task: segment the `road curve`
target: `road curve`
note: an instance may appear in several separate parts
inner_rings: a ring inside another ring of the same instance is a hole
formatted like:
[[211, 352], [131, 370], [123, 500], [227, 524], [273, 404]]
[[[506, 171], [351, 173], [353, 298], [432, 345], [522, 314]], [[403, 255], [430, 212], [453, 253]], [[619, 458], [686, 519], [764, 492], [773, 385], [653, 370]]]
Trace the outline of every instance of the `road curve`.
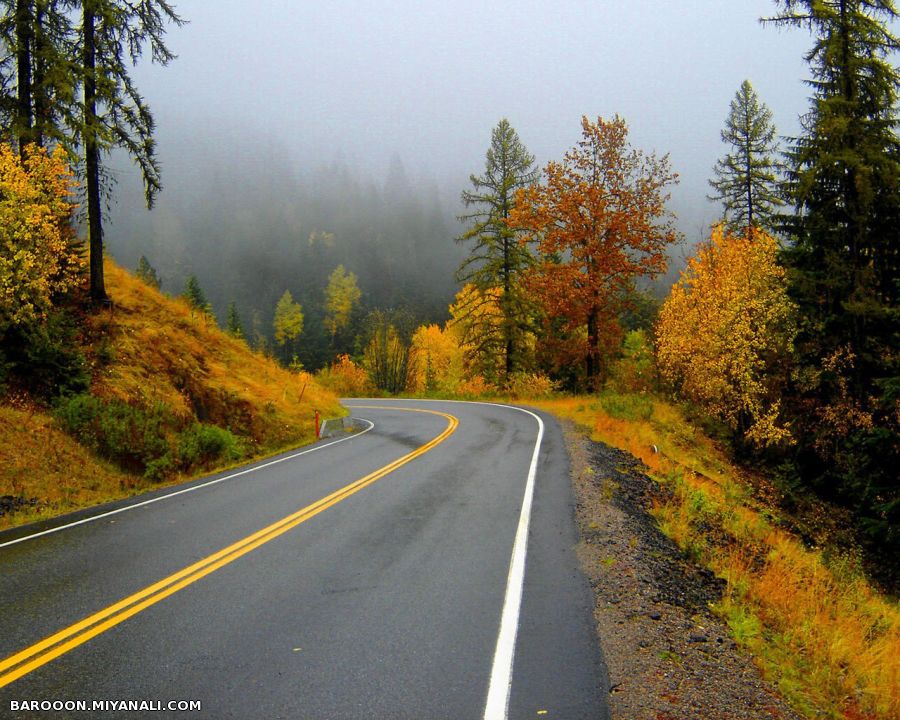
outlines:
[[[496, 405], [434, 401], [351, 400], [351, 413], [371, 429], [338, 443], [322, 441], [311, 448], [155, 494], [58, 520], [51, 525], [0, 534], [0, 717], [136, 717], [382, 719], [608, 718], [606, 674], [593, 631], [591, 594], [577, 565], [568, 463], [560, 429], [549, 416]], [[166, 704], [170, 701], [200, 701], [198, 712], [32, 711], [33, 703], [112, 701]], [[504, 675], [502, 619], [512, 618], [511, 675]], [[516, 578], [515, 537], [526, 518], [528, 541], [518, 544], [525, 576]], [[529, 473], [533, 478], [533, 499], [527, 508]], [[540, 423], [545, 428], [535, 456]]]

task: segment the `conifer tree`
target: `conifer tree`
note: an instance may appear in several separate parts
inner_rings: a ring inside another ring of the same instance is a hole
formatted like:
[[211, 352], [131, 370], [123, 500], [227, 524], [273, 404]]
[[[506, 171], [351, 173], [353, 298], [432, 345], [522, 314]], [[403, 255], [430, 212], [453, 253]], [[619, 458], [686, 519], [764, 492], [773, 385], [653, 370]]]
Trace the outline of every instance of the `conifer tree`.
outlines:
[[773, 229], [773, 213], [782, 202], [779, 195], [778, 165], [775, 159], [777, 151], [776, 131], [769, 108], [762, 102], [748, 80], [744, 80], [731, 103], [725, 126], [721, 133], [721, 140], [730, 146], [730, 150], [718, 160], [714, 168], [715, 178], [709, 181], [716, 193], [708, 199], [722, 202], [726, 227], [733, 232], [743, 232], [751, 227]]
[[521, 276], [534, 262], [531, 252], [518, 241], [519, 232], [506, 221], [515, 206], [517, 190], [533, 184], [538, 176], [534, 156], [529, 153], [508, 120], [503, 118], [492, 131], [490, 147], [487, 152], [484, 175], [470, 175], [473, 189], [462, 192], [462, 200], [467, 208], [473, 208], [472, 212], [459, 218], [471, 224], [457, 242], [474, 241], [474, 247], [457, 272], [458, 282], [474, 285], [480, 292], [480, 297], [489, 298], [493, 289], [500, 289], [499, 305], [503, 315], [503, 324], [496, 353], [505, 358], [505, 381], [522, 363], [522, 337], [530, 325], [533, 309], [521, 287]]
[[150, 263], [146, 257], [142, 255], [139, 260], [135, 273], [138, 278], [148, 285], [158, 290], [161, 288], [161, 281], [155, 268]]
[[212, 305], [207, 300], [205, 294], [200, 286], [198, 278], [194, 274], [190, 274], [187, 278], [182, 296], [192, 308], [200, 311], [208, 315], [214, 319]]
[[801, 475], [818, 487], [853, 504], [876, 531], [899, 541], [898, 518], [900, 506], [895, 470], [900, 464], [900, 363], [896, 346], [900, 330], [900, 232], [900, 144], [897, 137], [899, 76], [893, 61], [899, 43], [889, 26], [899, 18], [893, 0], [777, 0], [781, 12], [769, 22], [809, 29], [815, 42], [806, 57], [811, 67], [811, 109], [802, 119], [804, 134], [793, 140], [789, 153], [788, 192], [798, 212], [791, 222], [791, 244], [783, 255], [790, 272], [791, 292], [800, 309], [798, 396], [795, 400], [798, 434], [808, 451], [798, 462]]
[[167, 21], [179, 25], [184, 23], [167, 0], [146, 0], [136, 3], [119, 0], [80, 0], [81, 24], [79, 29], [81, 82], [83, 91], [82, 114], [76, 128], [76, 135], [83, 153], [86, 190], [88, 231], [90, 250], [90, 295], [95, 302], [107, 300], [103, 272], [102, 182], [103, 176], [102, 155], [116, 147], [125, 149], [139, 167], [144, 183], [147, 206], [151, 208], [156, 194], [161, 188], [159, 166], [155, 156], [154, 121], [148, 105], [138, 91], [129, 73], [129, 67], [139, 60], [146, 46], [150, 48], [152, 61], [165, 65], [175, 57], [163, 41]]
[[236, 303], [233, 301], [228, 304], [226, 323], [226, 332], [236, 338], [244, 339], [244, 332], [242, 322], [236, 306]]

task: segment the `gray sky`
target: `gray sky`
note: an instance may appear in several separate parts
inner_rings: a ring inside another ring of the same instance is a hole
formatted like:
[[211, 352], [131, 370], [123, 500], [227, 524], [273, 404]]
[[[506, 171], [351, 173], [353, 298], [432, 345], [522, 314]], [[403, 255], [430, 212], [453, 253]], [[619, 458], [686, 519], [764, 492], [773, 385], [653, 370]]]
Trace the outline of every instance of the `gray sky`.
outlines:
[[[705, 200], [712, 166], [724, 149], [719, 137], [729, 103], [742, 80], [748, 77], [774, 113], [779, 133], [796, 134], [798, 115], [807, 109], [806, 66], [801, 57], [811, 42], [807, 33], [760, 26], [757, 19], [776, 10], [772, 0], [519, 0], [438, 2], [403, 0], [375, 2], [272, 0], [175, 0], [177, 9], [191, 24], [169, 30], [169, 45], [180, 57], [165, 69], [142, 64], [134, 74], [157, 116], [165, 186], [195, 163], [188, 137], [207, 152], [227, 153], [234, 142], [262, 143], [271, 151], [287, 153], [301, 169], [341, 157], [376, 180], [384, 179], [392, 155], [398, 154], [412, 177], [434, 181], [450, 196], [459, 195], [470, 172], [481, 172], [492, 126], [505, 115], [541, 164], [559, 157], [579, 139], [581, 115], [623, 116], [629, 125], [634, 146], [669, 154], [682, 179], [671, 203], [689, 240], [696, 240], [701, 226], [715, 219], [717, 209]], [[252, 148], [244, 147], [241, 156], [254, 163]]]

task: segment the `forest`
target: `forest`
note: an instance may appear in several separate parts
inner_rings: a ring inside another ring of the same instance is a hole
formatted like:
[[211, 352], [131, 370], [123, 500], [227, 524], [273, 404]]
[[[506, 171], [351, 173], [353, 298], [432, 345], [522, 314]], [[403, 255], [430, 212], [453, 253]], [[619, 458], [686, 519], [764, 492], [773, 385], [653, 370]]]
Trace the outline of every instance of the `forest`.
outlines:
[[149, 208], [163, 188], [153, 115], [130, 73], [143, 54], [164, 65], [175, 59], [166, 42], [166, 29], [184, 21], [164, 0], [136, 4], [113, 0], [5, 0], [1, 5], [0, 122], [5, 140], [0, 151], [0, 385], [7, 394], [25, 393], [48, 406], [89, 386], [90, 378], [74, 342], [84, 315], [116, 306], [104, 283], [103, 252], [109, 245], [145, 282], [177, 297], [256, 350], [295, 372], [312, 372], [339, 394], [412, 393], [448, 397], [598, 393], [615, 381], [677, 398], [712, 423], [740, 459], [769, 469], [789, 499], [811, 494], [850, 510], [868, 549], [887, 558], [898, 549], [900, 434], [900, 151], [897, 134], [896, 8], [891, 0], [777, 1], [764, 24], [808, 33], [808, 108], [796, 137], [779, 138], [768, 106], [748, 80], [736, 89], [721, 135], [721, 158], [710, 173], [710, 198], [721, 207], [721, 219], [697, 247], [671, 290], [654, 282], [667, 273], [674, 246], [683, 240], [667, 202], [679, 176], [668, 156], [633, 146], [626, 118], [585, 116], [571, 119], [575, 143], [564, 155], [539, 166], [508, 118], [499, 120], [485, 143], [485, 161], [458, 190], [462, 209], [457, 220], [436, 188], [411, 179], [397, 157], [384, 182], [374, 182], [338, 161], [300, 176], [277, 151], [269, 150], [266, 175], [252, 183], [238, 182], [242, 156], [204, 180], [180, 211], [137, 219], [119, 210], [114, 244], [106, 239], [115, 189], [109, 159], [128, 156], [137, 165]]

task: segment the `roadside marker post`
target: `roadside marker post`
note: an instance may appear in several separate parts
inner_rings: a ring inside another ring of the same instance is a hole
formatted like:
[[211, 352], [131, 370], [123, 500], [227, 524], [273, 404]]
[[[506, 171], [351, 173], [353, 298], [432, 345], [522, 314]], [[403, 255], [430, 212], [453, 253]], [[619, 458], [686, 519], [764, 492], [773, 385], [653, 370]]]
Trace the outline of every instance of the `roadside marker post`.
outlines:
[[320, 414], [317, 409], [315, 412], [315, 420], [316, 440], [320, 440]]

